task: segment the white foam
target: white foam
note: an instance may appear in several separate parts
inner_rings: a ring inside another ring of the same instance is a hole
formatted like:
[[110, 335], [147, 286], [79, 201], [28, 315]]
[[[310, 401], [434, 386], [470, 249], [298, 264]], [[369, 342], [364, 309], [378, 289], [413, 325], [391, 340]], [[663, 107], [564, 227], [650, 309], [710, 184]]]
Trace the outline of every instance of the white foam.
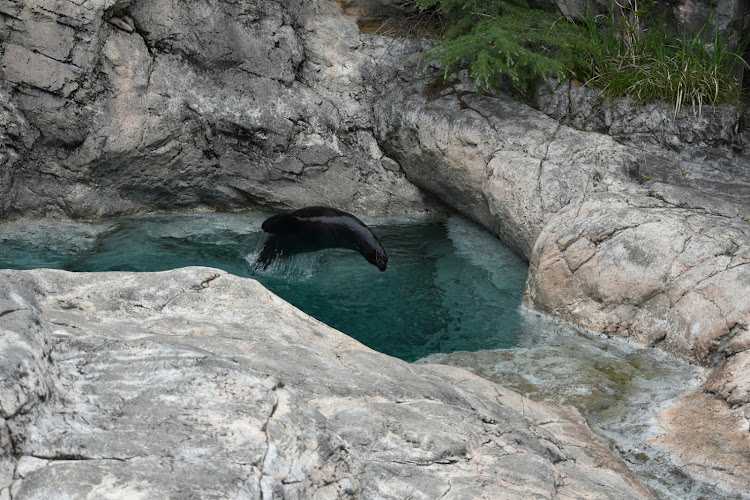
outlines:
[[288, 281], [304, 281], [308, 280], [314, 276], [320, 267], [320, 262], [323, 257], [320, 252], [299, 254], [288, 257], [276, 258], [265, 269], [253, 267], [260, 252], [260, 248], [255, 251], [248, 253], [245, 257], [245, 259], [251, 267], [253, 274], [258, 276], [283, 278]]

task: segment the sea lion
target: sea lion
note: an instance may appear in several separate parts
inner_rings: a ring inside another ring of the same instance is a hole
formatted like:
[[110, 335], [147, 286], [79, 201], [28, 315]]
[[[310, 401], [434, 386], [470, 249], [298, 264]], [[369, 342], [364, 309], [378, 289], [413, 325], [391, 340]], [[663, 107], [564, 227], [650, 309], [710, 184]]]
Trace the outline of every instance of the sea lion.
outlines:
[[367, 261], [384, 271], [387, 266], [388, 257], [382, 245], [370, 228], [354, 216], [344, 211], [327, 207], [316, 206], [303, 208], [287, 214], [274, 215], [263, 222], [262, 227], [264, 231], [272, 234], [265, 243], [253, 265], [254, 268], [266, 269], [276, 258], [328, 248], [346, 248], [359, 251]]

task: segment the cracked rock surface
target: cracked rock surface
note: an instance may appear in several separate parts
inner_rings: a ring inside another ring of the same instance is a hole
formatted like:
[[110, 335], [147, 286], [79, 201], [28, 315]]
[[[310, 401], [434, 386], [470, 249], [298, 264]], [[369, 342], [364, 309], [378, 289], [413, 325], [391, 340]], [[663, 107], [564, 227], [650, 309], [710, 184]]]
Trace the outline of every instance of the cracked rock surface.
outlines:
[[0, 133], [0, 217], [34, 214], [77, 217], [97, 217], [149, 210], [199, 207], [231, 208], [263, 205], [283, 208], [327, 204], [362, 213], [420, 211], [432, 206], [380, 149], [372, 133], [371, 104], [367, 77], [389, 61], [388, 41], [361, 42], [355, 18], [341, 13], [335, 1], [266, 1], [254, 2], [69, 0], [38, 2], [11, 0], [0, 4], [0, 124], [6, 125]]
[[23, 367], [3, 374], [13, 387], [0, 393], [0, 498], [23, 499], [61, 497], [246, 498], [642, 498], [650, 496], [601, 440], [594, 436], [576, 411], [534, 402], [461, 369], [446, 366], [414, 365], [377, 353], [300, 312], [253, 281], [208, 268], [188, 268], [161, 273], [72, 273], [48, 270], [0, 272], [1, 322], [5, 345], [0, 365]]
[[[632, 336], [649, 345], [659, 344], [668, 350], [706, 365], [715, 364], [717, 356], [734, 355], [747, 348], [740, 343], [748, 334], [747, 325], [750, 312], [750, 227], [742, 222], [665, 205], [650, 198], [628, 197], [600, 194], [578, 205], [573, 205], [557, 213], [539, 238], [531, 264], [534, 268], [527, 283], [528, 300], [586, 327], [590, 330]], [[747, 397], [737, 394], [732, 401], [748, 403]], [[730, 343], [734, 348], [727, 353]]]
[[[656, 346], [712, 369], [706, 383], [663, 415], [667, 437], [660, 441], [688, 471], [741, 499], [750, 491], [750, 461], [741, 449], [748, 438], [749, 399], [748, 340], [750, 333], [750, 163], [746, 155], [722, 151], [726, 158], [704, 159], [706, 148], [691, 148], [696, 157], [688, 160], [653, 143], [644, 148], [618, 142], [608, 135], [573, 129], [528, 106], [503, 96], [476, 98], [470, 87], [457, 81], [441, 87], [413, 80], [401, 81], [375, 103], [377, 135], [386, 153], [400, 164], [409, 179], [488, 228], [530, 261], [524, 304], [554, 314], [594, 332], [628, 336]], [[695, 404], [696, 399], [707, 398], [712, 405]]]
[[750, 373], [748, 369], [750, 326], [750, 226], [743, 221], [671, 206], [652, 198], [601, 193], [558, 212], [542, 232], [535, 246], [526, 287], [526, 305], [547, 310], [594, 331], [631, 337], [649, 345], [655, 345], [695, 362], [711, 368], [706, 382], [677, 401], [674, 407], [662, 412], [659, 423], [667, 432], [654, 443], [673, 453], [689, 474], [717, 485], [727, 498], [746, 498], [750, 487], [750, 461], [747, 457]]

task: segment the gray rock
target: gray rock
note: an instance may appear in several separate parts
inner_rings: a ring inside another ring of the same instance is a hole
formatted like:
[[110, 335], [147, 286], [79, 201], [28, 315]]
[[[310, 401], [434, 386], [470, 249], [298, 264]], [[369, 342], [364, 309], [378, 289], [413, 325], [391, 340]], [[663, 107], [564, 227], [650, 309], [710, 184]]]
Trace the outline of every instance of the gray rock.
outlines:
[[675, 207], [647, 197], [609, 193], [602, 193], [560, 210], [548, 223], [537, 241], [531, 261], [524, 300], [527, 305], [549, 311], [594, 331], [635, 338], [645, 344], [657, 346], [713, 369], [702, 387], [684, 396], [660, 416], [665, 433], [654, 443], [668, 450], [689, 475], [714, 484], [725, 492], [727, 498], [743, 498], [750, 485], [747, 480], [750, 463], [740, 450], [747, 442], [748, 373], [747, 366], [750, 310], [750, 223]]
[[51, 388], [50, 384], [55, 373], [50, 361], [51, 347], [50, 334], [35, 296], [23, 287], [5, 281], [0, 298], [0, 387], [0, 498], [6, 498], [13, 479], [17, 464], [13, 437], [12, 422], [35, 409], [38, 403], [49, 400]]
[[[706, 388], [718, 395], [719, 413], [746, 407], [745, 358], [747, 330], [745, 254], [750, 186], [747, 157], [734, 154], [736, 114], [710, 115], [695, 126], [656, 109], [632, 121], [615, 108], [601, 114], [586, 96], [568, 95], [567, 113], [575, 120], [641, 141], [625, 145], [598, 133], [574, 130], [530, 108], [502, 97], [475, 98], [471, 86], [429, 87], [417, 61], [421, 43], [360, 35], [354, 18], [341, 13], [335, 2], [218, 3], [207, 8], [195, 1], [169, 5], [150, 0], [133, 3], [98, 0], [87, 2], [4, 2], [0, 7], [0, 51], [2, 58], [0, 133], [0, 217], [22, 214], [88, 217], [197, 206], [227, 208], [254, 205], [283, 207], [324, 203], [359, 212], [414, 211], [433, 206], [413, 182], [492, 230], [533, 263], [527, 302], [595, 328], [632, 335], [706, 364], [717, 363]], [[26, 338], [23, 349], [8, 352], [30, 375], [26, 385], [4, 387], [3, 406], [14, 417], [0, 421], [0, 485], [14, 473], [13, 492], [28, 491], [42, 497], [50, 476], [75, 489], [83, 477], [131, 488], [143, 470], [161, 471], [165, 479], [152, 483], [156, 495], [181, 495], [197, 468], [206, 467], [200, 438], [179, 440], [179, 427], [209, 426], [219, 442], [232, 435], [221, 421], [197, 423], [184, 416], [200, 402], [195, 398], [163, 406], [177, 427], [168, 427], [169, 439], [159, 446], [153, 430], [138, 427], [148, 393], [119, 402], [98, 386], [131, 397], [119, 376], [126, 364], [96, 358], [99, 339], [126, 352], [154, 352], [159, 360], [176, 357], [182, 374], [163, 381], [162, 390], [198, 383], [198, 350], [205, 349], [212, 397], [234, 389], [249, 401], [259, 422], [268, 420], [286, 394], [281, 386], [261, 387], [263, 360], [238, 368], [216, 354], [212, 344], [152, 344], [146, 309], [171, 305], [125, 306], [134, 337], [103, 334], [93, 312], [111, 302], [102, 299], [79, 312], [58, 307], [53, 315], [85, 314], [97, 334], [73, 335], [61, 323], [54, 337], [72, 356], [58, 378], [47, 364], [43, 342]], [[340, 495], [368, 491], [359, 478], [413, 474], [427, 497], [447, 491], [470, 496], [477, 484], [434, 480], [445, 465], [463, 470], [467, 477], [505, 473], [505, 488], [528, 481], [542, 497], [561, 483], [553, 477], [572, 462], [543, 459], [539, 440], [524, 437], [524, 458], [542, 464], [537, 469], [496, 456], [477, 444], [486, 437], [470, 433], [469, 449], [481, 463], [441, 457], [463, 456], [461, 447], [446, 437], [395, 459], [377, 441], [389, 432], [408, 442], [416, 440], [413, 429], [391, 430], [387, 417], [361, 402], [342, 404], [365, 422], [347, 435], [346, 422], [332, 431], [327, 425], [341, 415], [314, 402], [317, 393], [302, 380], [318, 380], [312, 372], [283, 372], [281, 376], [300, 382], [293, 414], [308, 422], [280, 421], [304, 429], [304, 438], [280, 426], [278, 440], [304, 451], [267, 462], [251, 454], [269, 448], [266, 430], [242, 437], [250, 457], [228, 445], [216, 460], [215, 485], [237, 476], [236, 492], [253, 496], [257, 491]], [[297, 482], [300, 463], [347, 480], [325, 489], [328, 478]], [[92, 427], [114, 444], [87, 452], [77, 444]], [[136, 356], [122, 355], [133, 364], [135, 380], [147, 381], [153, 367]], [[337, 451], [322, 451], [317, 442], [336, 442], [336, 436], [363, 444]], [[376, 492], [370, 496], [405, 496], [406, 487], [394, 480]], [[293, 342], [265, 353], [280, 366], [283, 353], [301, 355]], [[690, 431], [679, 413], [668, 417], [678, 438]], [[250, 388], [221, 385], [219, 372], [251, 383]], [[576, 270], [568, 281], [559, 279], [559, 258]], [[90, 360], [95, 370], [75, 375], [73, 364]], [[26, 280], [44, 298], [51, 282]], [[107, 22], [114, 18], [132, 20], [132, 33]], [[88, 423], [65, 411], [78, 407]], [[433, 435], [449, 436], [444, 421]], [[17, 464], [15, 446], [28, 452]], [[180, 471], [170, 483], [171, 460]], [[120, 291], [143, 302], [137, 290]], [[691, 464], [692, 451], [677, 451]], [[721, 148], [718, 160], [705, 151]], [[728, 424], [729, 436], [743, 425]], [[106, 467], [121, 467], [113, 477]], [[11, 437], [26, 436], [20, 445]]]
[[[1, 494], [19, 499], [70, 496], [177, 498], [194, 495], [204, 498], [422, 498], [581, 498], [642, 498], [650, 496], [574, 411], [533, 402], [456, 367], [411, 365], [375, 352], [293, 308], [255, 282], [203, 267], [158, 273], [77, 274], [47, 270], [1, 272], [0, 289], [6, 302], [16, 295], [38, 300], [37, 320], [19, 318], [15, 328], [30, 335], [45, 327], [52, 337], [49, 352], [40, 343], [28, 346], [28, 356], [51, 382], [50, 396], [12, 415], [3, 399]], [[15, 338], [4, 341], [10, 348], [25, 344]], [[21, 384], [23, 394], [34, 394], [34, 388]], [[56, 370], [42, 360], [47, 351]], [[15, 312], [0, 318], [3, 327]], [[22, 374], [13, 373], [10, 381], [22, 380]]]
[[32, 144], [38, 135], [31, 128], [23, 115], [12, 102], [4, 83], [0, 80], [0, 129], [0, 214], [8, 211], [12, 205], [12, 189], [14, 173], [14, 166], [20, 161], [23, 148]]
[[480, 98], [463, 94], [461, 90], [449, 91], [433, 100], [421, 93], [424, 83], [416, 83], [397, 100], [391, 92], [376, 102], [377, 136], [388, 156], [396, 160], [411, 181], [490, 229], [520, 254], [529, 259], [536, 238], [551, 216], [563, 207], [591, 193], [613, 189], [613, 185], [632, 179], [639, 180], [639, 155], [606, 136], [572, 130], [529, 107], [503, 96]]
[[603, 194], [562, 209], [545, 228], [536, 245], [526, 292], [526, 301], [581, 324], [594, 331], [633, 336], [650, 345], [658, 343], [672, 352], [708, 365], [713, 364], [726, 348], [727, 342], [745, 331], [750, 317], [750, 252], [750, 226], [745, 223], [676, 208], [648, 198]]
[[[708, 39], [713, 40], [713, 30], [717, 26], [721, 33], [730, 38], [730, 49], [735, 50], [736, 45], [746, 34], [747, 26], [745, 19], [749, 13], [747, 4], [740, 0], [730, 0], [719, 2], [708, 0], [657, 0], [644, 5], [635, 1], [613, 2], [606, 0], [551, 0], [557, 7], [560, 14], [570, 19], [581, 20], [587, 12], [590, 15], [609, 15], [614, 8], [615, 14], [625, 16], [630, 24], [640, 29], [648, 29], [656, 21], [664, 21], [668, 30], [675, 33], [691, 35], [699, 32], [709, 20]], [[637, 21], [634, 14], [637, 10], [639, 14]]]
[[[4, 168], [0, 189], [7, 191], [0, 216], [27, 214], [85, 217], [123, 214], [146, 210], [204, 206], [227, 208], [253, 206], [296, 207], [313, 204], [332, 205], [359, 212], [422, 211], [433, 205], [397, 171], [385, 168], [376, 154], [361, 144], [358, 136], [371, 130], [371, 104], [365, 79], [383, 59], [386, 43], [374, 48], [362, 46], [354, 18], [340, 13], [332, 2], [263, 2], [251, 5], [223, 3], [204, 8], [194, 1], [172, 5], [153, 1], [132, 3], [100, 0], [81, 5], [64, 1], [48, 8], [20, 3], [6, 37], [0, 38], [4, 79], [11, 104], [37, 133], [24, 139], [7, 137], [15, 167]], [[112, 25], [112, 19], [127, 20], [133, 31]]]
[[[620, 143], [605, 135], [572, 129], [529, 107], [498, 95], [477, 99], [458, 83], [436, 92], [422, 80], [396, 84], [376, 102], [377, 134], [384, 153], [397, 161], [409, 179], [488, 228], [531, 262], [525, 300], [527, 306], [557, 315], [595, 332], [633, 337], [714, 369], [710, 384], [700, 389], [720, 396], [699, 418], [704, 424], [694, 428], [687, 423], [695, 405], [691, 403], [664, 414], [671, 434], [663, 439], [676, 462], [700, 482], [717, 485], [737, 497], [746, 485], [740, 480], [750, 468], [745, 460], [725, 460], [745, 438], [747, 423], [735, 415], [746, 413], [747, 375], [743, 354], [725, 352], [734, 339], [745, 339], [750, 321], [750, 279], [747, 275], [750, 187], [746, 157], [731, 153], [722, 161], [702, 158], [698, 153], [689, 162], [655, 144], [647, 149]], [[714, 439], [710, 414], [723, 426], [720, 433], [731, 438]], [[689, 466], [697, 452], [706, 454], [700, 466]]]
[[341, 0], [340, 4], [344, 12], [348, 15], [354, 16], [359, 20], [385, 20], [389, 18], [401, 19], [405, 16], [412, 15], [418, 12], [415, 3], [409, 0]]
[[70, 64], [63, 63], [37, 52], [32, 51], [24, 47], [10, 43], [5, 46], [2, 62], [6, 79], [13, 83], [24, 83], [51, 93], [59, 93], [67, 98], [75, 88], [74, 84], [78, 75], [78, 69]]
[[738, 108], [726, 105], [720, 106], [682, 107], [676, 114], [673, 103], [661, 102], [644, 105], [639, 105], [629, 98], [614, 99], [605, 97], [600, 90], [566, 81], [561, 83], [549, 81], [539, 87], [534, 99], [534, 106], [559, 121], [579, 129], [609, 134], [620, 142], [659, 152], [665, 149], [678, 153], [681, 159], [688, 160], [697, 153], [711, 154], [720, 158], [732, 155], [733, 148], [739, 146], [739, 136], [741, 112]]
[[4, 361], [0, 367], [0, 417], [7, 420], [27, 412], [41, 400], [47, 399], [49, 391], [49, 378], [51, 371], [49, 360], [51, 346], [48, 330], [42, 319], [40, 308], [33, 294], [24, 288], [12, 284], [8, 284], [0, 301], [0, 317], [2, 321], [0, 332], [0, 355]]

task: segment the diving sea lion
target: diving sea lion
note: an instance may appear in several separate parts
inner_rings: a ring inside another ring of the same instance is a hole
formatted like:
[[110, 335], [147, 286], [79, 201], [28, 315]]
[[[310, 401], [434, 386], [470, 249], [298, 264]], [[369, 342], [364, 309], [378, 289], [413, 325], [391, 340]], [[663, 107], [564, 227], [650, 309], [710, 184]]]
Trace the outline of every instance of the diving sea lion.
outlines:
[[386, 270], [388, 258], [382, 245], [369, 227], [349, 213], [333, 208], [316, 206], [303, 208], [287, 214], [274, 215], [263, 222], [262, 227], [264, 231], [272, 234], [265, 243], [253, 265], [256, 268], [266, 269], [276, 258], [328, 248], [346, 248], [359, 251], [368, 261], [382, 271]]

